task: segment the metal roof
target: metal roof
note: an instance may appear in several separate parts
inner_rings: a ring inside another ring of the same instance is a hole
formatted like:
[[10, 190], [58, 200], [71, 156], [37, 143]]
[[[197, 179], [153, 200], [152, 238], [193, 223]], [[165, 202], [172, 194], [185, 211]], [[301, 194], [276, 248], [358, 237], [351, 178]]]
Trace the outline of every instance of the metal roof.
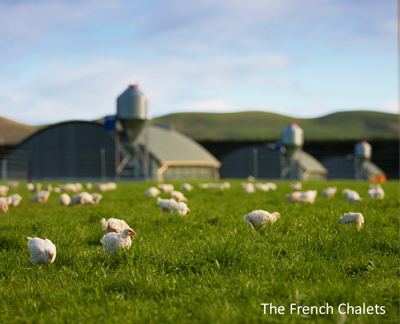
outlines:
[[385, 175], [385, 174], [382, 169], [381, 169], [375, 164], [369, 160], [363, 162], [362, 167], [366, 169], [370, 174], [370, 176], [374, 177], [376, 176]]
[[184, 135], [173, 130], [170, 130], [151, 125], [148, 125], [141, 133], [138, 140], [141, 145], [145, 145], [147, 142], [147, 148], [150, 154], [155, 158], [163, 165], [185, 165], [212, 166], [219, 167], [220, 163], [213, 155], [195, 141]]
[[313, 170], [314, 172], [325, 173], [325, 175], [328, 171], [319, 161], [309, 154], [303, 151], [298, 150], [295, 154], [295, 157], [299, 162], [302, 169], [307, 170]]
[[[325, 158], [321, 161], [325, 167], [327, 167], [329, 171], [328, 175], [328, 179], [334, 179], [338, 178], [349, 179], [354, 179], [355, 173], [354, 165], [354, 161], [353, 157], [349, 158], [341, 156], [335, 156], [331, 157]], [[365, 160], [362, 165], [362, 168], [367, 171], [370, 177], [380, 176], [385, 174], [378, 166], [369, 160]]]

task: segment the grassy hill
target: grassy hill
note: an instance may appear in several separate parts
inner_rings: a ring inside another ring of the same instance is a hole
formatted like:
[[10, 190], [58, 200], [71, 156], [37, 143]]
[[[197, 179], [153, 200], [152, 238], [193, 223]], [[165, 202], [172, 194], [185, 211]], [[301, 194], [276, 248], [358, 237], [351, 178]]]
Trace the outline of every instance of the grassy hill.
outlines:
[[17, 144], [34, 133], [38, 130], [44, 126], [32, 126], [18, 123], [14, 121], [1, 117], [0, 118], [0, 146], [9, 145], [15, 145]]
[[306, 119], [294, 118], [272, 113], [256, 111], [249, 112], [229, 113], [178, 113], [166, 115], [153, 119], [151, 123], [160, 124], [174, 124], [177, 131], [181, 132], [194, 139], [199, 140], [220, 140], [243, 139], [247, 140], [266, 139], [276, 139], [280, 137], [281, 129], [288, 123], [295, 120], [304, 130], [305, 140], [328, 139], [355, 139], [390, 138], [398, 137], [399, 131], [399, 119], [398, 115], [371, 111], [356, 111], [340, 112], [317, 118]]
[[[150, 121], [154, 124], [173, 124], [176, 130], [196, 140], [267, 140], [278, 139], [282, 128], [291, 121], [297, 122], [304, 130], [305, 140], [323, 140], [389, 138], [398, 138], [399, 130], [399, 115], [369, 111], [354, 111], [340, 112], [317, 118], [303, 119], [290, 117], [272, 113], [256, 111], [228, 113], [175, 113], [155, 118]], [[9, 145], [16, 145], [37, 131], [50, 125], [36, 126], [24, 125], [5, 118], [0, 117], [0, 146]]]

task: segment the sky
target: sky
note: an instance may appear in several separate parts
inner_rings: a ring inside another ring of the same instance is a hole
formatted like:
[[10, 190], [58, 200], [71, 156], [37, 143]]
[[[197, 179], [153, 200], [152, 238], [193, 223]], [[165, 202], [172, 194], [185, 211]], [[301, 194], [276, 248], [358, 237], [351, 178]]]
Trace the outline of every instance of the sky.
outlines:
[[131, 84], [136, 84], [148, 98], [149, 118], [176, 112], [230, 112], [259, 110], [297, 117], [317, 117], [338, 111], [351, 110], [373, 110], [392, 113], [398, 113], [397, 4], [392, 0], [204, 0], [200, 1], [170, 0], [125, 1], [121, 0], [64, 0], [21, 1], [1, 0], [0, 8], [0, 116], [31, 125], [38, 125], [68, 120], [93, 120], [116, 112], [116, 98]]

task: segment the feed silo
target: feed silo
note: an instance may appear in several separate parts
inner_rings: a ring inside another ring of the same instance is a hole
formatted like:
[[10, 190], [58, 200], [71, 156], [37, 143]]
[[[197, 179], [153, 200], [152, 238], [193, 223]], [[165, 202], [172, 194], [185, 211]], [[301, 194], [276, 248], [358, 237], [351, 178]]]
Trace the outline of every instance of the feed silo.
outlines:
[[137, 84], [129, 85], [127, 89], [117, 98], [117, 113], [116, 117], [120, 122], [123, 128], [122, 131], [126, 136], [129, 141], [135, 142], [143, 128], [147, 119], [147, 98], [139, 89]]
[[287, 178], [292, 179], [302, 179], [302, 173], [298, 161], [298, 157], [301, 152], [304, 141], [304, 136], [303, 131], [296, 123], [292, 122], [286, 126], [282, 129], [281, 136], [281, 140], [283, 147], [281, 150], [281, 178], [283, 179]]
[[372, 153], [372, 148], [370, 144], [366, 141], [364, 140], [360, 142], [358, 142], [355, 146], [355, 157], [354, 162], [355, 174], [355, 178], [358, 179], [368, 179], [369, 177], [368, 173], [365, 167], [366, 161], [369, 161], [371, 157]]
[[133, 176], [136, 178], [142, 177], [147, 178], [148, 174], [148, 156], [146, 146], [138, 145], [137, 140], [144, 128], [147, 120], [147, 97], [139, 89], [137, 83], [129, 86], [117, 99], [117, 108], [116, 121], [117, 125], [116, 148], [116, 171], [117, 177], [124, 176]]

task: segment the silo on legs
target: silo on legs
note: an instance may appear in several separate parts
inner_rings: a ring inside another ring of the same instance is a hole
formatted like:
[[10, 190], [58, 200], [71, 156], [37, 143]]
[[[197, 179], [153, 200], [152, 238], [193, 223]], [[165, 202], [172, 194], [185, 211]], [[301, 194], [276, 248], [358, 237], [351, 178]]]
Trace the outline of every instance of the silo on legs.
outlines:
[[138, 85], [129, 85], [127, 89], [117, 98], [117, 112], [116, 119], [120, 123], [116, 138], [116, 157], [120, 159], [117, 163], [116, 173], [117, 177], [126, 176], [132, 176], [137, 179], [148, 177], [148, 155], [146, 147], [139, 146], [137, 140], [142, 131], [145, 131], [145, 126], [147, 119], [147, 97], [139, 90]]
[[300, 156], [299, 152], [300, 152], [304, 142], [303, 135], [303, 131], [296, 123], [292, 122], [282, 129], [281, 138], [282, 143], [284, 147], [281, 150], [281, 178], [283, 179], [287, 178], [292, 179], [302, 179], [302, 171], [300, 168], [299, 160]]

